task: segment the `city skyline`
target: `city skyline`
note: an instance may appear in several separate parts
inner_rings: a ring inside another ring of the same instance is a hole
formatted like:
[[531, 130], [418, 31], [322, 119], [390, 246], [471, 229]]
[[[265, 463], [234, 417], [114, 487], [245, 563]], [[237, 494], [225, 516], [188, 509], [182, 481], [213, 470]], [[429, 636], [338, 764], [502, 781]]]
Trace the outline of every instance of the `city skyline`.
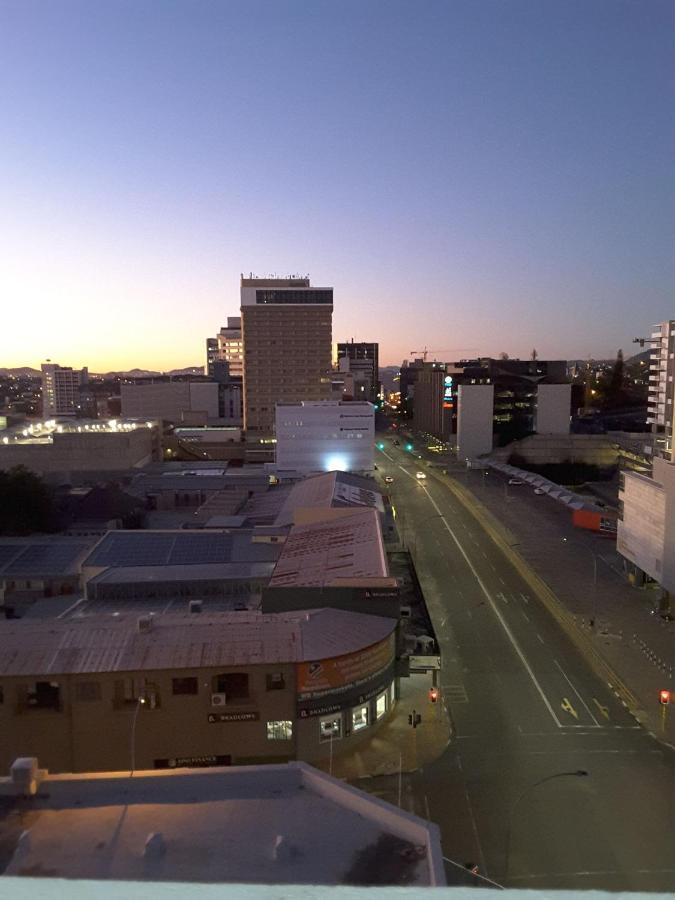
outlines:
[[608, 358], [672, 314], [672, 224], [675, 206], [669, 169], [675, 150], [671, 40], [675, 14], [671, 4], [496, 2], [412, 5], [313, 4], [167, 4], [157, 11], [130, 3], [45, 5], [7, 2], [1, 7], [3, 50], [0, 70], [13, 88], [5, 103], [0, 231], [6, 258], [0, 273], [4, 325], [0, 339], [0, 366], [38, 367], [46, 359], [106, 371], [138, 367], [163, 370], [203, 363], [204, 339], [239, 311], [238, 273], [308, 271], [314, 284], [335, 285], [334, 341], [379, 341], [382, 365], [396, 365], [426, 344], [432, 356], [497, 355], [502, 351], [524, 359], [535, 346], [543, 358]]

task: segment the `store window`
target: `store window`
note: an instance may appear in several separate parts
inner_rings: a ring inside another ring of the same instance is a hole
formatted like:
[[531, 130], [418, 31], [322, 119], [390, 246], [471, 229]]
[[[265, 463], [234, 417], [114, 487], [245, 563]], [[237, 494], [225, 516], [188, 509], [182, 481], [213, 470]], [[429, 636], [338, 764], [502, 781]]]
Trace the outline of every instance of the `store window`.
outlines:
[[320, 742], [340, 739], [342, 736], [342, 714], [327, 716], [320, 719]]
[[367, 727], [369, 723], [368, 714], [368, 708], [367, 704], [362, 706], [356, 707], [352, 710], [352, 730], [357, 731]]
[[179, 677], [172, 679], [172, 691], [173, 695], [194, 695], [198, 694], [198, 679], [195, 677]]
[[376, 715], [376, 719], [379, 720], [385, 714], [387, 707], [387, 697], [386, 693], [382, 693], [377, 697], [375, 711]]
[[293, 727], [292, 722], [287, 720], [283, 720], [279, 721], [267, 721], [267, 740], [291, 740]]

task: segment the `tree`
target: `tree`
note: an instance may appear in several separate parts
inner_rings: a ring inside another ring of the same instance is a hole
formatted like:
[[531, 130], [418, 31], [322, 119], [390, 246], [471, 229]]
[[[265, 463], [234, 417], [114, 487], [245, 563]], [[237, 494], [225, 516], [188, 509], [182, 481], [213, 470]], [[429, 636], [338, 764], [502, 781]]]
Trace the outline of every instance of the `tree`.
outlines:
[[0, 535], [23, 535], [35, 532], [50, 532], [56, 530], [56, 513], [51, 491], [37, 475], [23, 466], [18, 466], [6, 471], [0, 470]]
[[533, 348], [531, 352], [531, 360], [536, 361], [538, 357], [538, 352], [536, 348]]
[[509, 358], [509, 354], [506, 352], [502, 351], [499, 355], [499, 358], [502, 360], [508, 360]]
[[624, 362], [622, 349], [618, 349], [617, 356], [606, 391], [606, 407], [611, 408], [619, 408], [625, 404], [624, 376]]

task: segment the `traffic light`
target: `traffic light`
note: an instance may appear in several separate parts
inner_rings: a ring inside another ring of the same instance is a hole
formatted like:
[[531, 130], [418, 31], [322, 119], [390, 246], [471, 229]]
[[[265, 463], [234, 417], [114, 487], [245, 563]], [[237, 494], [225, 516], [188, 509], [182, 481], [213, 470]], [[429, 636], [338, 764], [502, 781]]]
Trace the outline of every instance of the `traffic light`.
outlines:
[[660, 691], [659, 695], [660, 703], [665, 706], [669, 704], [671, 695], [670, 691], [665, 689]]
[[429, 690], [429, 699], [431, 703], [437, 703], [439, 695], [438, 687], [431, 687]]
[[413, 449], [413, 445], [409, 443], [406, 446], [406, 450], [408, 451], [412, 451]]
[[383, 449], [384, 451], [385, 446], [383, 442], [381, 442], [377, 444], [377, 448], [382, 451]]

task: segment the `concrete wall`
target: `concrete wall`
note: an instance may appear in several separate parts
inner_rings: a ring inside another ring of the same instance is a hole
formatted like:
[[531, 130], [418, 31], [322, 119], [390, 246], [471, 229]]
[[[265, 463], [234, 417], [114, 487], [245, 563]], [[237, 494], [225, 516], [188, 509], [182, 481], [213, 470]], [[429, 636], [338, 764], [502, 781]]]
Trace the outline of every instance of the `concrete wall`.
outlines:
[[624, 473], [624, 486], [619, 496], [623, 506], [623, 519], [618, 521], [617, 540], [617, 550], [651, 577], [660, 582], [663, 576], [664, 536], [666, 501], [665, 493], [661, 485], [652, 479], [635, 473]]
[[190, 409], [193, 411], [202, 411], [206, 413], [207, 419], [216, 419], [219, 417], [218, 398], [218, 387], [217, 383], [201, 382], [189, 383], [190, 395]]
[[538, 434], [552, 435], [569, 434], [571, 410], [571, 384], [540, 384], [537, 388], [537, 400], [535, 422], [535, 429]]
[[112, 432], [100, 433], [54, 433], [53, 442], [43, 444], [19, 442], [0, 446], [0, 469], [6, 469], [18, 465], [23, 465], [39, 474], [52, 472], [103, 471], [125, 470], [146, 465], [158, 452], [155, 430], [142, 427], [131, 431], [119, 433]]
[[140, 384], [121, 384], [121, 411], [123, 417], [136, 418], [151, 418], [164, 419], [174, 422], [181, 422], [181, 410], [191, 410], [190, 391], [191, 386], [189, 382], [151, 382]]
[[532, 435], [518, 441], [514, 441], [506, 447], [496, 449], [493, 454], [495, 458], [505, 461], [515, 452], [529, 463], [538, 465], [562, 463], [567, 461], [609, 467], [616, 465], [619, 455], [613, 441], [602, 435]]
[[308, 404], [279, 404], [276, 408], [276, 469], [306, 473], [338, 470], [357, 472], [372, 471], [374, 464], [374, 407], [368, 403], [338, 403], [333, 400], [324, 403]]
[[493, 442], [493, 427], [494, 385], [459, 385], [458, 392], [457, 445], [457, 457], [459, 461], [475, 458], [492, 450]]

